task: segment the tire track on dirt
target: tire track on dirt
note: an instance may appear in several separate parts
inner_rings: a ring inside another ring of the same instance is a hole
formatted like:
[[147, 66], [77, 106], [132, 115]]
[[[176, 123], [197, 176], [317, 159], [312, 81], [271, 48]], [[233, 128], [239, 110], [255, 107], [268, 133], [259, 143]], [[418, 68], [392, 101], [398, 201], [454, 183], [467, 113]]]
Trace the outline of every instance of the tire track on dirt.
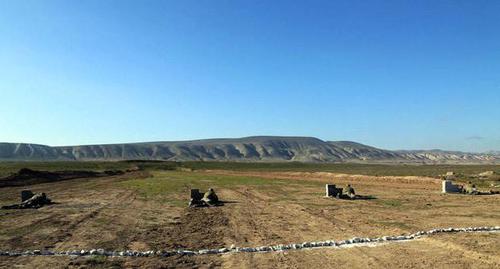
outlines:
[[[481, 263], [486, 263], [490, 265], [500, 266], [500, 256], [496, 256], [490, 255], [484, 253], [480, 253], [476, 251], [464, 248], [464, 247], [449, 241], [444, 242], [440, 239], [434, 238], [426, 238], [425, 241], [433, 246], [440, 248], [448, 249], [451, 253], [455, 253], [459, 252], [465, 257], [469, 259], [474, 260]], [[488, 259], [484, 259], [485, 256]]]
[[[248, 187], [241, 190], [236, 189], [226, 190], [225, 196], [238, 201], [233, 208], [227, 208], [230, 221], [230, 230], [234, 231], [233, 236], [229, 239], [231, 244], [233, 243], [240, 242], [245, 245], [248, 244], [263, 244], [269, 243], [278, 236], [272, 231], [278, 230], [270, 227], [269, 218], [273, 218], [266, 211], [271, 205], [270, 198], [259, 192], [251, 191]], [[249, 268], [255, 268], [258, 264], [255, 255], [246, 255], [237, 258], [230, 256], [224, 258], [224, 267], [231, 268], [239, 267], [243, 264]]]
[[[250, 241], [254, 244], [285, 243], [289, 243], [295, 241], [306, 241], [308, 235], [309, 239], [314, 236], [331, 237], [329, 230], [339, 230], [338, 236], [345, 234], [346, 231], [354, 235], [359, 234], [363, 234], [365, 229], [358, 229], [355, 223], [350, 223], [334, 216], [327, 216], [321, 211], [302, 205], [294, 203], [284, 204], [281, 202], [273, 202], [271, 197], [252, 189], [246, 188], [242, 190], [234, 189], [230, 191], [231, 198], [238, 199], [238, 208], [229, 212], [233, 224], [231, 229], [239, 232], [232, 242], [240, 242], [244, 245]], [[227, 262], [231, 267], [236, 266], [243, 258], [246, 264], [253, 266], [258, 264], [257, 257], [253, 255], [244, 255], [243, 257], [233, 258], [228, 258]], [[296, 264], [301, 264], [302, 257], [294, 255], [290, 256], [284, 255], [273, 256], [273, 259], [279, 259], [289, 265]], [[371, 259], [373, 263], [377, 264], [380, 262], [376, 258], [362, 253], [367, 258]], [[306, 229], [306, 231], [296, 232], [302, 229]], [[273, 231], [277, 232], [277, 236], [276, 236]]]
[[130, 204], [134, 201], [135, 197], [131, 191], [127, 191], [125, 195], [122, 193], [115, 193], [111, 198], [111, 202], [103, 203], [99, 207], [92, 210], [76, 220], [71, 222], [68, 226], [62, 227], [60, 229], [57, 233], [59, 235], [58, 239], [54, 244], [55, 248], [61, 248], [65, 246], [65, 243], [73, 241], [70, 239], [78, 236], [82, 234], [82, 231], [86, 231], [88, 228], [88, 224], [98, 217], [103, 211], [111, 207], [116, 204], [121, 204], [123, 205]]
[[[245, 242], [254, 242], [269, 243], [269, 240], [277, 237], [282, 238], [270, 231], [275, 230], [275, 229], [266, 228], [266, 226], [272, 218], [267, 212], [271, 205], [270, 198], [260, 193], [256, 193], [247, 188], [243, 190], [233, 189], [229, 191], [236, 195], [238, 201], [237, 208], [231, 209], [228, 214], [231, 217], [233, 230], [240, 232], [247, 231], [243, 236]], [[233, 238], [236, 242], [241, 241], [241, 238]], [[250, 234], [247, 232], [253, 232]]]
[[[222, 207], [205, 207], [201, 208], [184, 208], [181, 212], [179, 217], [174, 218], [175, 222], [164, 225], [156, 225], [149, 228], [134, 235], [132, 241], [139, 242], [145, 242], [152, 249], [187, 249], [200, 248], [204, 249], [217, 248], [223, 248], [227, 243], [227, 238], [233, 237], [232, 233], [233, 229], [228, 229], [229, 223], [228, 217]], [[159, 267], [164, 268], [217, 268], [221, 266], [222, 262], [222, 258], [214, 256], [208, 258], [202, 258], [190, 255], [174, 255], [176, 256], [166, 257], [163, 261], [150, 266], [153, 268]], [[137, 265], [139, 268], [145, 264]], [[137, 266], [133, 262], [131, 266]]]

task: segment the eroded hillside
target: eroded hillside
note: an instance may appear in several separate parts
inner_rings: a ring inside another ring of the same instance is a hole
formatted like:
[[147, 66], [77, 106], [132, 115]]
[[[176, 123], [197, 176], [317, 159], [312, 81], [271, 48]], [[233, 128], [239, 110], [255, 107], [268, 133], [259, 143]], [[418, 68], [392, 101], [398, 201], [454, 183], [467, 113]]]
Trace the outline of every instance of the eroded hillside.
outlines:
[[0, 143], [0, 160], [136, 160], [204, 161], [286, 161], [319, 162], [378, 161], [444, 163], [493, 163], [500, 162], [500, 155], [492, 153], [487, 154], [456, 152], [434, 150], [430, 151], [395, 151], [385, 150], [349, 141], [325, 141], [311, 137], [280, 137], [261, 136], [233, 139], [215, 139], [173, 142], [160, 142], [116, 144], [73, 146], [53, 147], [43, 145], [31, 144]]

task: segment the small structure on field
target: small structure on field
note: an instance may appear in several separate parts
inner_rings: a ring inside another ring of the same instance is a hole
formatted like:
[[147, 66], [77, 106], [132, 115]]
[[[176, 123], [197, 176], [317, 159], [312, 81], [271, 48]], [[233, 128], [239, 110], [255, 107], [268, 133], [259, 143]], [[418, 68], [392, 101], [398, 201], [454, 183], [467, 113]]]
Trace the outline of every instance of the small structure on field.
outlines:
[[451, 180], [443, 180], [442, 183], [442, 193], [464, 193], [463, 186], [454, 184], [453, 183]]
[[191, 198], [189, 203], [189, 207], [196, 207], [215, 206], [223, 205], [220, 201], [213, 188], [210, 188], [207, 193], [202, 193], [197, 189], [191, 189]]
[[206, 206], [206, 205], [202, 200], [204, 193], [202, 193], [198, 190], [200, 189], [191, 189], [191, 193], [190, 196], [191, 198], [189, 203], [189, 207], [199, 207]]
[[203, 197], [204, 193], [202, 193], [198, 190], [200, 189], [191, 189], [191, 199], [197, 200], [201, 200]]
[[24, 190], [22, 191], [21, 192], [21, 202], [24, 202], [29, 199], [33, 197], [34, 195], [32, 191], [30, 190]]
[[326, 190], [326, 197], [333, 197], [340, 198], [340, 196], [342, 196], [343, 189], [341, 188], [337, 188], [335, 184], [326, 184], [325, 188]]
[[357, 195], [353, 187], [349, 184], [344, 188], [337, 188], [335, 184], [326, 184], [325, 189], [326, 193], [326, 197], [333, 197], [339, 199], [363, 200], [377, 199], [375, 197], [371, 196], [369, 196]]
[[21, 193], [21, 198], [22, 202], [20, 204], [16, 204], [7, 206], [2, 206], [1, 209], [23, 209], [34, 208], [34, 209], [42, 207], [46, 205], [52, 204], [52, 201], [47, 197], [45, 193], [39, 193], [33, 194], [31, 191], [27, 190], [23, 190]]
[[451, 180], [455, 179], [456, 175], [454, 172], [450, 171], [446, 173], [443, 177], [445, 180]]

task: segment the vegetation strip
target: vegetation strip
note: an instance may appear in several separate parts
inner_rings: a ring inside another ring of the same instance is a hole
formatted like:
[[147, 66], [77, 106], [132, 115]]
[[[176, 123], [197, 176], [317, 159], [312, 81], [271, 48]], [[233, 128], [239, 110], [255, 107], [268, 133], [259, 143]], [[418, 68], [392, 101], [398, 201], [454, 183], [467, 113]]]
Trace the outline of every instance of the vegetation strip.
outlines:
[[396, 241], [408, 241], [427, 236], [443, 233], [483, 232], [491, 232], [500, 231], [500, 226], [490, 227], [445, 228], [435, 229], [427, 231], [419, 231], [410, 235], [390, 236], [386, 236], [375, 238], [361, 238], [357, 237], [350, 239], [338, 241], [333, 241], [307, 242], [295, 244], [267, 246], [262, 246], [253, 248], [249, 247], [236, 247], [232, 246], [228, 248], [212, 249], [190, 250], [150, 251], [143, 251], [145, 252], [127, 250], [125, 251], [108, 251], [101, 249], [62, 251], [37, 250], [17, 251], [0, 251], [0, 256], [8, 256], [12, 257], [19, 256], [98, 256], [121, 257], [164, 257], [176, 255], [198, 255], [217, 254], [247, 252], [265, 252], [284, 251], [302, 249], [307, 249], [323, 247], [334, 247], [361, 246], [369, 244], [385, 243]]

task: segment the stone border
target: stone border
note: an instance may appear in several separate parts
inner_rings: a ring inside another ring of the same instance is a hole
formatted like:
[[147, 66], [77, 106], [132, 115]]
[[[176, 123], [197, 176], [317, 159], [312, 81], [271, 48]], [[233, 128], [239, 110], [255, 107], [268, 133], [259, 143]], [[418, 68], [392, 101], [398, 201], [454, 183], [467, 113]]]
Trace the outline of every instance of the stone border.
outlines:
[[445, 228], [434, 229], [427, 231], [419, 231], [413, 234], [396, 236], [386, 236], [374, 238], [363, 238], [355, 237], [351, 239], [337, 241], [327, 240], [329, 241], [309, 242], [299, 243], [295, 244], [253, 247], [236, 247], [233, 245], [228, 248], [212, 249], [188, 250], [178, 249], [180, 250], [148, 251], [141, 252], [129, 250], [123, 251], [107, 251], [103, 249], [80, 250], [62, 251], [38, 250], [16, 251], [0, 251], [0, 256], [7, 256], [11, 257], [24, 256], [98, 256], [121, 257], [165, 257], [177, 255], [201, 255], [216, 254], [250, 252], [256, 253], [263, 252], [273, 252], [315, 248], [326, 247], [347, 247], [364, 246], [384, 243], [408, 241], [427, 236], [443, 233], [485, 232], [495, 232], [500, 231], [500, 226], [490, 227]]

